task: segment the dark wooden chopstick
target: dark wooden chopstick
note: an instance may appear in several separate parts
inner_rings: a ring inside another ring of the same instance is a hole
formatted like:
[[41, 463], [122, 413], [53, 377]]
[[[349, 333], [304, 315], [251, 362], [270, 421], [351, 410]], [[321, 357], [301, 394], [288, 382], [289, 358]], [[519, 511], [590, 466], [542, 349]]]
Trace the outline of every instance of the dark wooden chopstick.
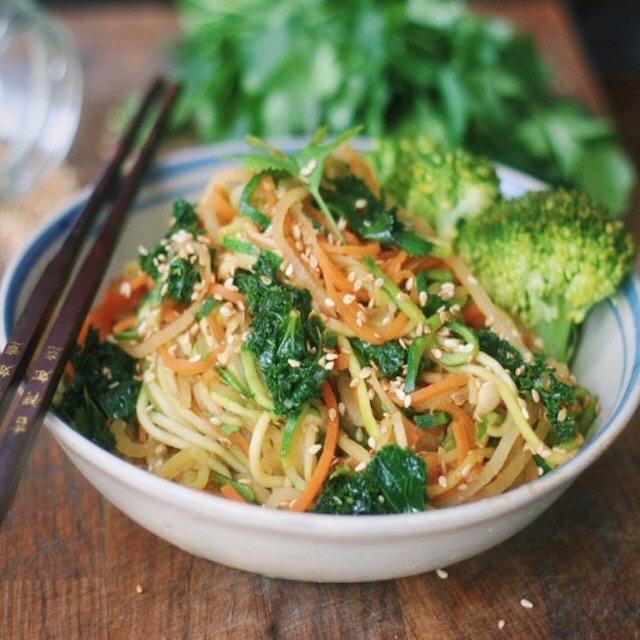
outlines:
[[123, 163], [130, 153], [142, 124], [150, 108], [156, 101], [166, 82], [158, 77], [150, 86], [135, 116], [122, 137], [112, 158], [103, 170], [92, 193], [79, 214], [73, 226], [59, 251], [48, 264], [39, 278], [0, 356], [0, 422], [5, 414], [11, 397], [25, 373], [42, 334], [49, 322], [57, 301], [69, 280], [73, 267], [79, 256], [79, 249], [109, 196], [113, 193], [118, 183]]
[[26, 380], [22, 394], [15, 393], [3, 424], [4, 434], [0, 443], [0, 523], [6, 515], [37, 433], [51, 402], [84, 319], [89, 309], [113, 252], [127, 212], [137, 192], [143, 177], [151, 162], [178, 92], [178, 86], [171, 84], [164, 88], [161, 105], [152, 129], [133, 167], [124, 181], [116, 201], [109, 213], [95, 241], [81, 265], [77, 276], [70, 286], [58, 316], [54, 321], [50, 331], [37, 355]]

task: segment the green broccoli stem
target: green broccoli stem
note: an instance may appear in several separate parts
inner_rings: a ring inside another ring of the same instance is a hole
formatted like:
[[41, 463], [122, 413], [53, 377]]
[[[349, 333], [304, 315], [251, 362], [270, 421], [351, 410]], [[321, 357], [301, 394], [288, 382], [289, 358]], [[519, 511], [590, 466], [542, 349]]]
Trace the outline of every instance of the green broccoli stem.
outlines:
[[544, 342], [544, 349], [547, 356], [557, 361], [570, 363], [579, 340], [579, 330], [577, 325], [573, 321], [566, 318], [561, 318], [553, 320], [540, 322], [535, 326], [537, 334]]

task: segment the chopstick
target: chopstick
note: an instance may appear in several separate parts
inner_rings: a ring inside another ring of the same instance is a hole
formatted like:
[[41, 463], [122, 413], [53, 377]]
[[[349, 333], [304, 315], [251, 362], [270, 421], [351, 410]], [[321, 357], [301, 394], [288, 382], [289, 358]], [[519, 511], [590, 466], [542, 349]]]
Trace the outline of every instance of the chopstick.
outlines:
[[44, 330], [48, 324], [57, 300], [68, 282], [73, 267], [79, 256], [79, 250], [90, 228], [97, 218], [106, 200], [113, 192], [119, 180], [121, 167], [133, 147], [138, 132], [150, 108], [155, 102], [165, 84], [163, 79], [158, 78], [152, 82], [135, 116], [120, 140], [112, 158], [103, 170], [88, 200], [82, 209], [61, 248], [47, 265], [35, 286], [0, 356], [0, 422], [5, 414], [11, 397], [24, 373]]
[[[115, 248], [127, 212], [150, 165], [178, 93], [177, 85], [156, 81], [151, 87], [137, 116], [121, 142], [113, 161], [107, 167], [85, 209], [91, 204], [92, 212], [85, 216], [85, 210], [79, 215], [80, 231], [76, 232], [76, 225], [70, 234], [73, 238], [64, 244], [58, 256], [47, 266], [45, 273], [64, 264], [68, 272], [77, 258], [66, 255], [70, 251], [77, 253], [88, 228], [116, 183], [122, 163], [132, 146], [138, 129], [147, 111], [162, 91], [162, 99], [150, 133], [124, 183], [93, 244], [81, 265], [60, 307], [60, 312], [33, 361], [21, 395], [15, 392], [21, 376], [13, 375], [11, 384], [6, 387], [15, 391], [12, 395], [6, 392], [3, 398], [5, 403], [12, 397], [0, 433], [4, 432], [0, 445], [0, 524], [8, 511], [22, 472], [40, 426], [49, 407], [81, 327]], [[51, 314], [57, 300], [37, 301], [33, 299], [45, 294], [38, 288], [49, 282], [44, 276], [40, 280], [4, 351], [19, 358], [18, 362], [9, 361], [9, 366], [19, 367], [24, 374], [31, 359], [23, 355], [27, 344], [31, 344], [32, 353], [39, 338], [40, 322], [34, 322], [30, 316], [24, 320], [32, 334], [20, 325], [24, 316], [35, 309], [44, 309], [44, 313]], [[22, 335], [22, 330], [26, 336], [23, 346], [13, 335]], [[64, 285], [56, 282], [58, 297]]]

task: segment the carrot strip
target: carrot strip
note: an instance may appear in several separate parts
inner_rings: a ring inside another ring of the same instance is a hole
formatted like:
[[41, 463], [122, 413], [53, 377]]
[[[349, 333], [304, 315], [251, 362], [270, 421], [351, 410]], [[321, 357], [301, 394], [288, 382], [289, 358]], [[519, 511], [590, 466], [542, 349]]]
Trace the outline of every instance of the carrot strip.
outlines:
[[223, 225], [230, 223], [236, 216], [236, 211], [229, 201], [228, 195], [224, 189], [220, 185], [216, 185], [211, 195], [211, 204], [214, 210], [219, 223]]
[[220, 283], [214, 283], [210, 285], [209, 290], [214, 296], [216, 295], [221, 297], [224, 300], [234, 303], [244, 303], [245, 299], [244, 295], [240, 292], [232, 289]]
[[449, 399], [447, 398], [439, 398], [432, 405], [433, 409], [448, 412], [454, 419], [452, 427], [457, 447], [457, 459], [459, 465], [472, 447], [473, 448], [475, 440], [475, 426], [473, 420], [468, 414]]
[[329, 383], [325, 382], [322, 389], [324, 403], [328, 410], [328, 417], [325, 438], [322, 453], [307, 486], [301, 494], [294, 502], [291, 507], [291, 511], [302, 512], [308, 510], [320, 491], [328, 475], [335, 453], [339, 432], [339, 416], [335, 394]]
[[235, 432], [230, 435], [230, 439], [245, 455], [249, 456], [249, 444], [245, 438], [238, 432]]
[[408, 258], [408, 254], [404, 251], [400, 249], [395, 256], [390, 259], [386, 261], [386, 263], [382, 268], [384, 272], [392, 278], [401, 268], [404, 262]]
[[379, 243], [370, 243], [357, 246], [353, 245], [331, 245], [327, 243], [323, 243], [323, 248], [327, 253], [352, 256], [356, 257], [371, 256], [375, 256], [379, 254], [381, 250], [381, 247]]
[[134, 314], [133, 316], [129, 316], [115, 323], [112, 330], [114, 334], [120, 333], [127, 330], [135, 327], [137, 322], [137, 318]]
[[207, 323], [215, 340], [220, 344], [224, 343], [226, 336], [225, 332], [223, 328], [220, 324], [216, 317], [211, 313], [207, 318]]
[[163, 363], [179, 375], [186, 376], [197, 375], [206, 371], [213, 367], [217, 362], [217, 357], [224, 349], [226, 345], [222, 344], [213, 350], [211, 354], [206, 359], [195, 362], [192, 362], [186, 359], [173, 356], [169, 353], [166, 347], [163, 347], [158, 351]]
[[234, 501], [244, 503], [246, 504], [246, 500], [241, 496], [233, 486], [227, 484], [220, 487], [219, 491], [224, 497]]
[[448, 376], [440, 381], [419, 389], [411, 394], [411, 407], [419, 411], [425, 410], [427, 405], [443, 394], [448, 394], [467, 384], [468, 380], [466, 374], [459, 373]]
[[463, 318], [467, 325], [477, 328], [481, 328], [485, 326], [485, 316], [474, 301], [470, 301], [462, 310]]

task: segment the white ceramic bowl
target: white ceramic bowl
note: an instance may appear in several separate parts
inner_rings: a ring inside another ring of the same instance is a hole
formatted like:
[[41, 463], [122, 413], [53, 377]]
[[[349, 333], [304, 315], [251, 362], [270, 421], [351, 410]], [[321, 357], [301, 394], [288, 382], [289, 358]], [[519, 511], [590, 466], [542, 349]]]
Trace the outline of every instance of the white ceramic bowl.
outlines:
[[[637, 276], [629, 279], [615, 301], [601, 304], [588, 318], [574, 369], [580, 381], [599, 396], [602, 410], [582, 451], [569, 462], [537, 480], [505, 494], [466, 505], [411, 515], [350, 517], [287, 513], [240, 504], [180, 486], [155, 476], [108, 453], [89, 442], [53, 414], [48, 416], [46, 424], [79, 471], [110, 501], [140, 525], [190, 553], [237, 568], [274, 577], [311, 581], [349, 582], [379, 580], [411, 575], [451, 564], [495, 546], [528, 525], [560, 496], [577, 476], [605, 451], [630, 419], [640, 398], [639, 374], [640, 284]], [[116, 275], [119, 265], [137, 255], [138, 244], [152, 245], [164, 232], [173, 200], [181, 195], [194, 200], [213, 170], [241, 148], [237, 144], [185, 151], [172, 156], [153, 170], [131, 215], [107, 278]], [[39, 230], [7, 269], [0, 293], [0, 340], [3, 344], [36, 275], [64, 235], [88, 194], [84, 191], [54, 216], [51, 222]], [[542, 185], [512, 170], [499, 168], [503, 191], [511, 197]]]

